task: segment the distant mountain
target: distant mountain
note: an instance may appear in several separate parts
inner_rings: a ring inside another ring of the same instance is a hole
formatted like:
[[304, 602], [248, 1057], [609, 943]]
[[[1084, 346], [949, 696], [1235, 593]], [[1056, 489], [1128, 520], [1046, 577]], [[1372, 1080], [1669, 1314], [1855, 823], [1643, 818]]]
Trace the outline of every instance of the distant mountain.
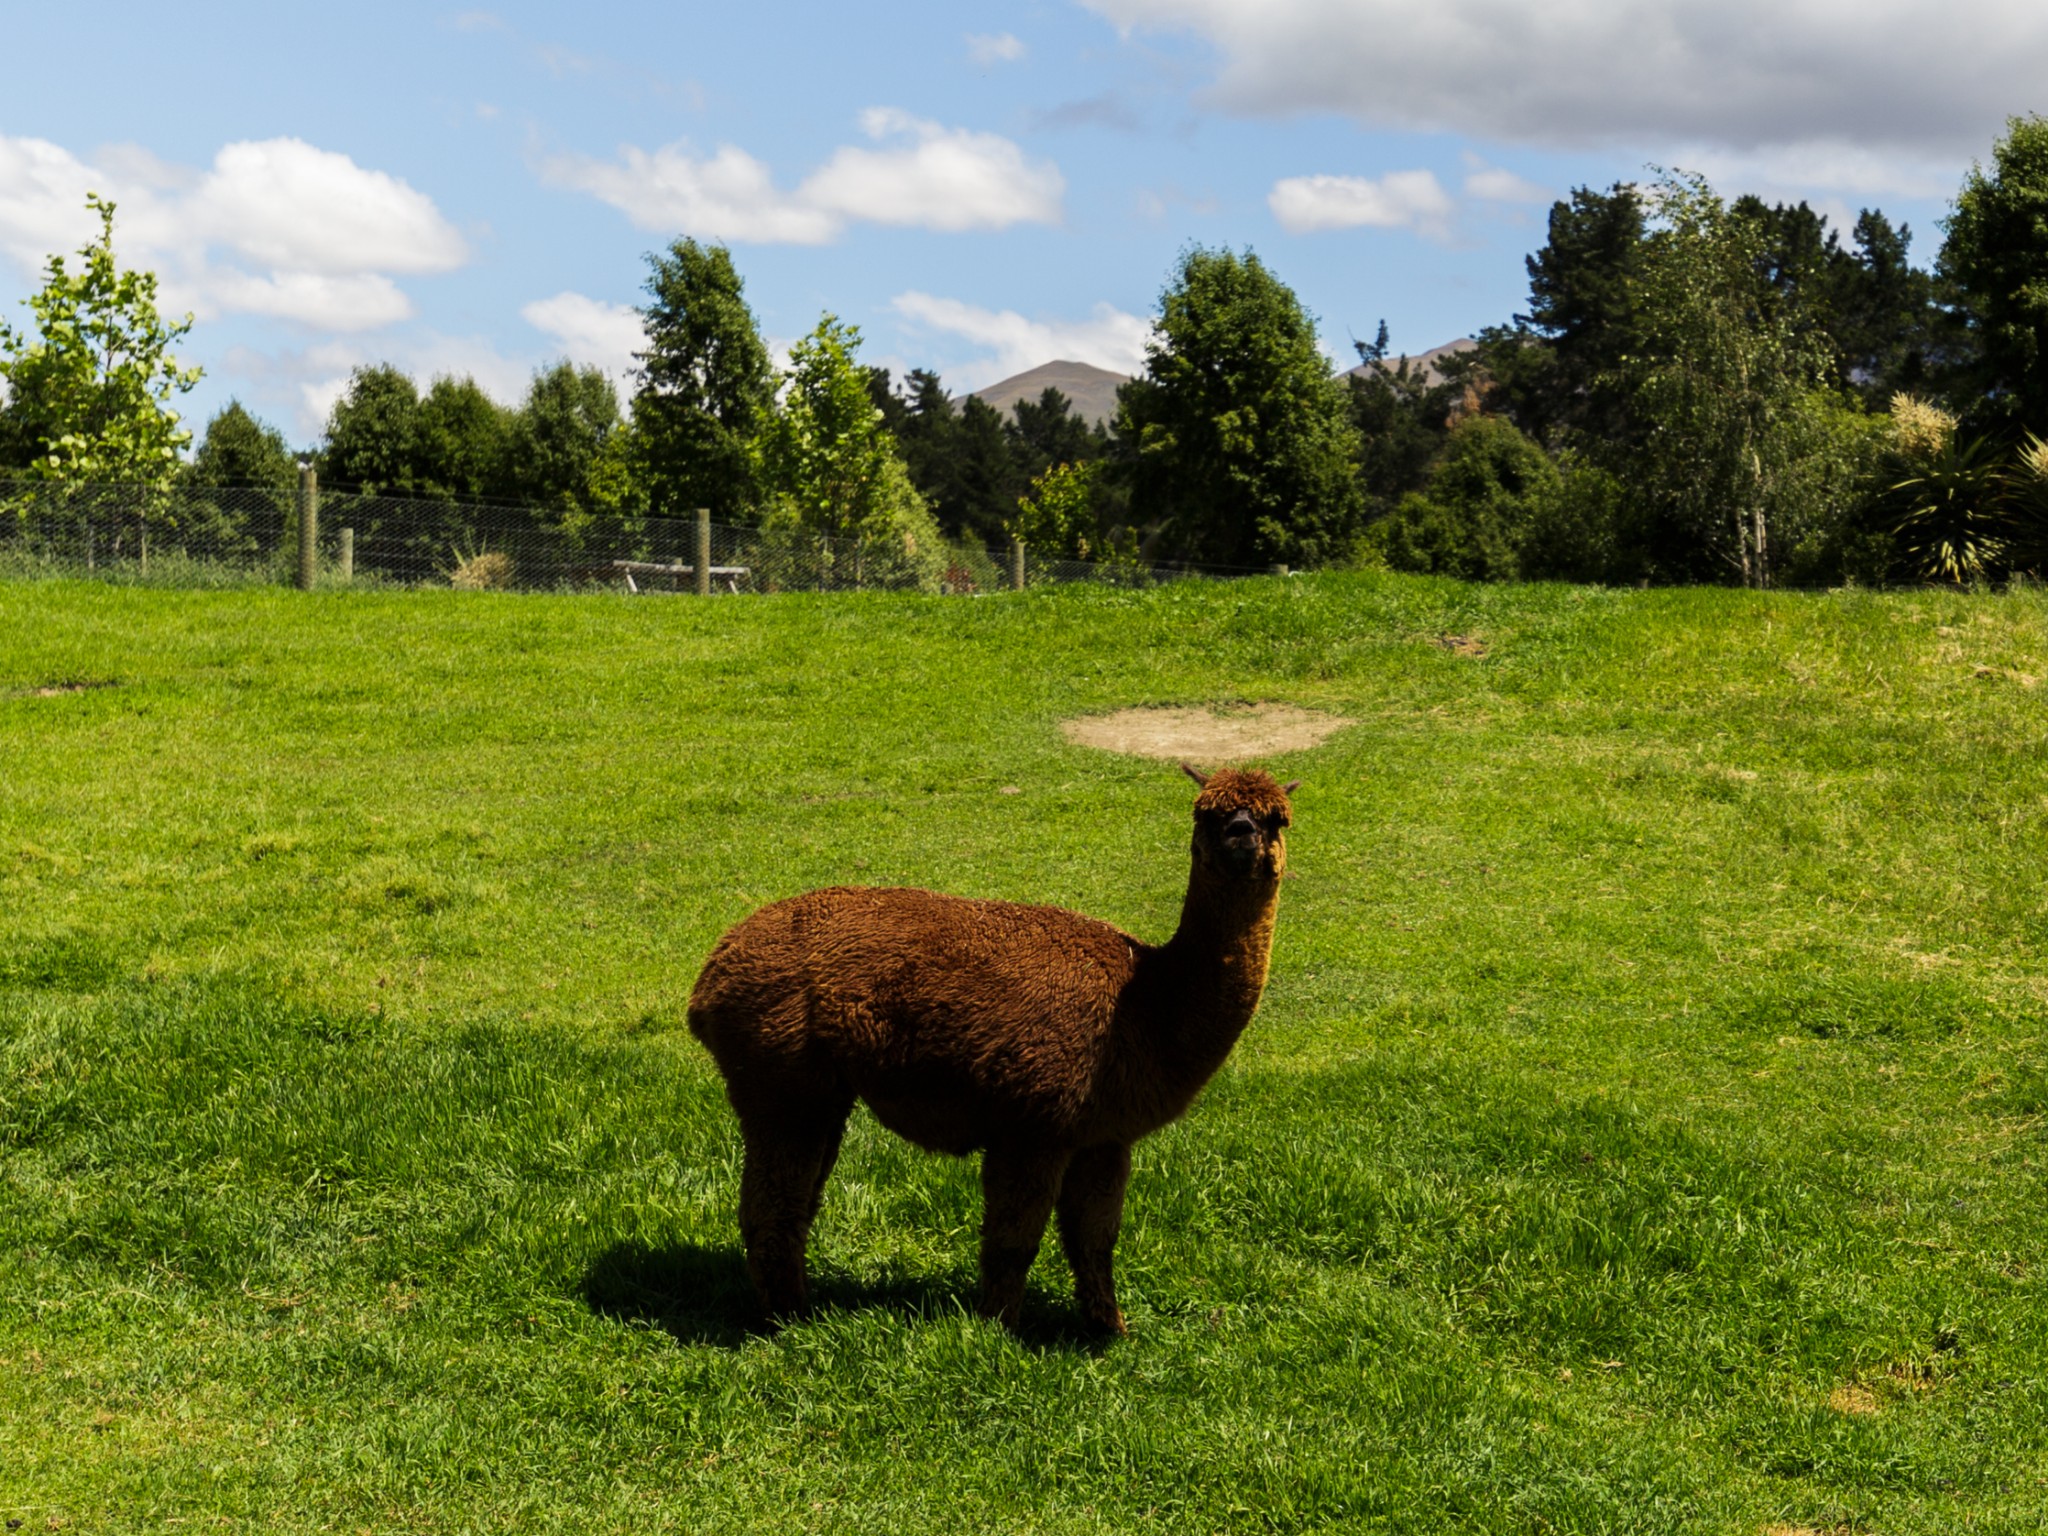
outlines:
[[[1460, 338], [1418, 354], [1408, 354], [1406, 359], [1411, 366], [1411, 371], [1419, 367], [1430, 383], [1440, 382], [1442, 376], [1440, 362], [1451, 356], [1472, 350], [1478, 345], [1473, 338]], [[1346, 371], [1350, 375], [1362, 374], [1375, 365], [1363, 363]], [[1384, 366], [1391, 368], [1398, 365], [1399, 358], [1389, 358]]]
[[1009, 415], [1019, 400], [1037, 401], [1047, 387], [1057, 388], [1070, 401], [1072, 409], [1087, 420], [1105, 425], [1115, 416], [1117, 388], [1127, 381], [1128, 376], [1080, 362], [1055, 360], [973, 392], [976, 396]]
[[[1019, 400], [1036, 401], [1047, 387], [1057, 388], [1070, 400], [1073, 409], [1086, 419], [1106, 425], [1115, 415], [1117, 390], [1129, 376], [1077, 361], [1057, 361], [1044, 364], [971, 393], [1009, 415]], [[1471, 350], [1478, 344], [1471, 338], [1459, 338], [1419, 354], [1407, 355], [1411, 368], [1419, 366], [1432, 383], [1441, 379], [1440, 362], [1450, 356]], [[1358, 375], [1372, 365], [1361, 364], [1345, 372]], [[1389, 359], [1388, 367], [1398, 360]]]

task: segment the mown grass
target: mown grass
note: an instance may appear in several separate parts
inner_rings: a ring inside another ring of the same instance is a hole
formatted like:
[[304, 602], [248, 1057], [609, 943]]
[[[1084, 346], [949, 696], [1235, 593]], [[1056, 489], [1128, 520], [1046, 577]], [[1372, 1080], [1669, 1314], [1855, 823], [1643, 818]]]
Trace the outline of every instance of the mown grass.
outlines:
[[[2048, 1514], [2044, 985], [2048, 602], [2039, 597], [1477, 588], [1383, 576], [957, 599], [856, 597], [715, 601], [0, 586], [0, 1513], [33, 1529], [612, 1530], [2037, 1531]], [[1274, 698], [1344, 713], [1356, 726], [1273, 767], [1304, 777], [1272, 986], [1237, 1056], [1188, 1119], [1141, 1146], [1119, 1266], [1134, 1337], [1099, 1350], [1070, 1331], [1057, 1252], [1044, 1254], [1021, 1338], [972, 1320], [974, 1169], [914, 1153], [858, 1117], [815, 1242], [825, 1308], [775, 1336], [752, 1332], [733, 1230], [738, 1141], [713, 1074], [681, 1022], [697, 962], [721, 928], [767, 898], [850, 879], [1067, 903], [1163, 937], [1184, 881], [1187, 787], [1169, 767], [1067, 746], [1056, 721], [1096, 708]], [[1483, 638], [1483, 659], [1431, 643], [1449, 632]]]

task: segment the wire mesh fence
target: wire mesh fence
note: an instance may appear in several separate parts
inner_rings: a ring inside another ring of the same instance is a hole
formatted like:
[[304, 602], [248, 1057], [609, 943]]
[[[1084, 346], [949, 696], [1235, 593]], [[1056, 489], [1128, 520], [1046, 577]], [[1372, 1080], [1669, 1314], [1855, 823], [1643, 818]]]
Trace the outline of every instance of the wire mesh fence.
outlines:
[[470, 503], [316, 488], [312, 561], [301, 561], [302, 499], [297, 488], [99, 485], [0, 480], [0, 580], [56, 576], [173, 586], [290, 584], [308, 575], [313, 585], [449, 586], [492, 590], [758, 593], [869, 590], [970, 594], [1059, 581], [1145, 586], [1193, 576], [1230, 577], [1254, 572], [1130, 558], [1092, 561], [1052, 558], [1019, 548], [896, 536], [861, 540], [787, 529], [709, 525], [708, 579], [697, 581], [699, 523], [582, 508]]

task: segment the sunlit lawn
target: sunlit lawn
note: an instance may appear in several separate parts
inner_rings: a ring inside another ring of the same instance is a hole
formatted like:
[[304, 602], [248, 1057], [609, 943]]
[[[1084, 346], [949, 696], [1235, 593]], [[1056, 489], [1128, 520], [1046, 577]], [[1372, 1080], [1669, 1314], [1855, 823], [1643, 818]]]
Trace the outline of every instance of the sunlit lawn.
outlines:
[[[564, 1530], [1079, 1531], [2032, 1531], [2048, 1522], [2044, 984], [2048, 601], [2036, 596], [1592, 592], [1340, 576], [990, 597], [557, 598], [415, 593], [182, 592], [0, 583], [0, 1513], [30, 1529]], [[762, 901], [825, 882], [904, 883], [1073, 905], [1161, 939], [1179, 909], [1191, 787], [1170, 766], [1067, 746], [1059, 719], [1126, 705], [1273, 699], [1340, 712], [1353, 727], [1273, 766], [1304, 779], [1271, 987], [1237, 1056], [1184, 1123], [1141, 1145], [1119, 1265], [1133, 1337], [1097, 1350], [1070, 1329], [1063, 1264], [1048, 1244], [1022, 1338], [973, 1320], [975, 1169], [915, 1154], [858, 1116], [815, 1242], [825, 1308], [775, 1336], [753, 1330], [735, 1235], [737, 1136], [708, 1061], [681, 1023], [695, 968], [720, 929]]]

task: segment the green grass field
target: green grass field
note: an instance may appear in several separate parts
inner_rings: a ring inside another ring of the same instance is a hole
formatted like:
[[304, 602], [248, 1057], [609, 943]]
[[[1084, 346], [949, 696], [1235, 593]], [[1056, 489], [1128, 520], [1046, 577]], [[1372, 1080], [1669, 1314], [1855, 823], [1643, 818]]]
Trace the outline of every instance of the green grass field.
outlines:
[[[2048, 767], [2048, 599], [2036, 596], [1603, 592], [1355, 576], [959, 598], [607, 599], [0, 585], [0, 1515], [25, 1530], [724, 1531], [2038, 1532], [2048, 1520], [2048, 1309], [2043, 1306]], [[973, 1320], [975, 1169], [910, 1151], [858, 1114], [813, 1246], [823, 1309], [775, 1336], [752, 1332], [735, 1228], [738, 1134], [682, 1012], [699, 960], [722, 928], [763, 901], [826, 882], [899, 883], [1068, 904], [1162, 939], [1179, 909], [1191, 787], [1169, 766], [1067, 746], [1062, 717], [1130, 705], [1268, 699], [1342, 712], [1355, 726], [1272, 767], [1303, 779], [1272, 979], [1260, 1017], [1190, 1117], [1140, 1146], [1118, 1265], [1133, 1337], [1102, 1349], [1074, 1335], [1056, 1245], [1042, 1254], [1022, 1336]], [[1446, 632], [1482, 637], [1483, 659], [1431, 643]]]

